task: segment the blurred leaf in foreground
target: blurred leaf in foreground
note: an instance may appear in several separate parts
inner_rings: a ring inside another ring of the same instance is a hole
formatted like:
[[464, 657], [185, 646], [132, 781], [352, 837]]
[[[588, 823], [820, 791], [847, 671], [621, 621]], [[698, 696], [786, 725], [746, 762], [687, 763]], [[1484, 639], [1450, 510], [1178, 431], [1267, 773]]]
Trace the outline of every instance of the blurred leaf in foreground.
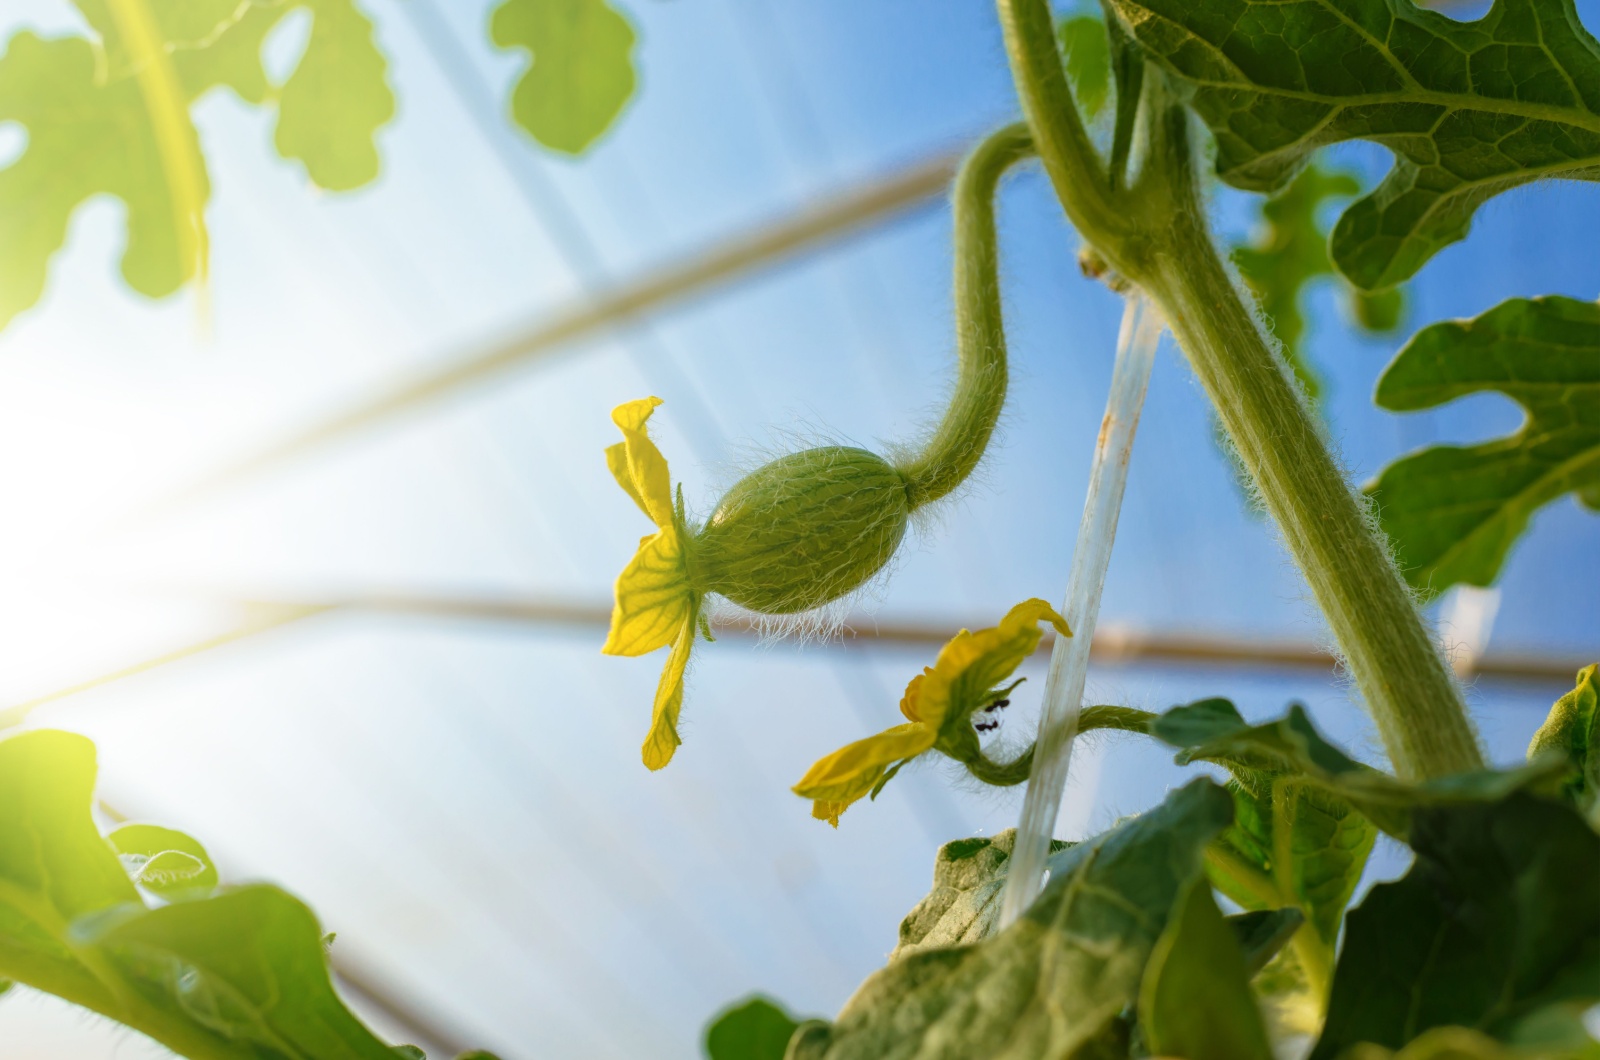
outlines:
[[[198, 0], [158, 4], [143, 0], [77, 0], [96, 37], [42, 38], [26, 29], [12, 36], [0, 61], [0, 122], [16, 122], [26, 131], [26, 146], [14, 162], [0, 170], [0, 328], [42, 296], [50, 259], [62, 246], [72, 215], [86, 200], [105, 193], [127, 205], [127, 239], [121, 274], [132, 289], [151, 297], [164, 297], [203, 272], [205, 208], [210, 192], [204, 157], [187, 109], [211, 87], [229, 86], [247, 103], [277, 107], [276, 145], [281, 155], [302, 161], [315, 184], [334, 191], [369, 183], [379, 172], [374, 134], [395, 112], [384, 59], [372, 40], [372, 25], [350, 0]], [[260, 58], [268, 33], [297, 8], [311, 13], [310, 38], [294, 69], [281, 85], [271, 83]], [[165, 98], [150, 91], [150, 64], [135, 60], [151, 53], [169, 61], [174, 80], [171, 106], [152, 103]], [[127, 33], [132, 24], [149, 34]]]
[[635, 33], [628, 20], [606, 0], [507, 0], [492, 14], [491, 38], [499, 48], [521, 48], [531, 53], [532, 63], [514, 87], [510, 108], [515, 121], [544, 146], [572, 155], [580, 154], [609, 128], [635, 90], [635, 75], [632, 61]]
[[106, 837], [128, 867], [132, 876], [142, 885], [165, 896], [176, 894], [211, 891], [219, 885], [218, 873], [208, 853], [200, 843], [184, 833], [156, 825], [135, 823], [120, 826]]
[[[393, 1053], [347, 1010], [334, 992], [316, 918], [299, 900], [276, 888], [258, 883], [152, 909], [144, 906], [114, 847], [96, 829], [90, 812], [96, 771], [94, 746], [80, 736], [35, 729], [0, 740], [0, 975], [76, 1003], [144, 1033], [181, 1054], [223, 1060], [257, 1060], [269, 1056], [314, 1057], [318, 1060], [393, 1060]], [[129, 849], [204, 850], [180, 833], [133, 832], [123, 839]], [[182, 853], [189, 863], [202, 860], [194, 853]]]
[[1378, 500], [1380, 523], [1396, 549], [1399, 566], [1412, 585], [1434, 594], [1460, 582], [1485, 587], [1495, 580], [1511, 548], [1538, 509], [1570, 492], [1591, 510], [1600, 511], [1600, 304], [1558, 296], [1511, 300], [1472, 320], [1443, 322], [1423, 329], [1402, 349], [1380, 378], [1375, 401], [1392, 412], [1432, 408], [1471, 394], [1496, 390], [1520, 403], [1528, 417], [1517, 434], [1472, 446], [1437, 446], [1404, 457], [1387, 467], [1367, 489]]

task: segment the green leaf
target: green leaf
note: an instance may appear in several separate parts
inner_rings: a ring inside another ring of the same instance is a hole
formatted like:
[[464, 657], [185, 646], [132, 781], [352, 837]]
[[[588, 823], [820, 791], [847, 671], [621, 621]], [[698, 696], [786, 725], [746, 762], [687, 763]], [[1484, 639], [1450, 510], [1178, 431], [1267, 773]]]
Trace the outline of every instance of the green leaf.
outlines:
[[1260, 910], [1231, 915], [1225, 918], [1235, 935], [1237, 944], [1244, 959], [1247, 974], [1253, 976], [1260, 972], [1273, 960], [1304, 922], [1304, 916], [1297, 908], [1282, 908], [1271, 910]]
[[68, 938], [69, 925], [81, 917], [138, 901], [138, 895], [117, 856], [96, 831], [90, 812], [96, 768], [93, 745], [82, 737], [41, 729], [0, 740], [0, 975], [104, 1011], [115, 1007], [113, 986], [101, 977], [101, 961]]
[[1528, 416], [1515, 435], [1468, 447], [1439, 446], [1406, 456], [1385, 469], [1369, 489], [1378, 502], [1381, 525], [1395, 545], [1398, 561], [1410, 584], [1435, 593], [1457, 583], [1489, 586], [1535, 511], [1571, 491], [1584, 498], [1600, 490], [1600, 304], [1556, 296], [1511, 300], [1472, 320], [1442, 322], [1421, 330], [1399, 353], [1380, 379], [1375, 401], [1386, 410], [1405, 411], [1434, 407], [1473, 393], [1498, 390], [1520, 403]]
[[[0, 175], [0, 327], [38, 301], [44, 289], [49, 261], [62, 246], [72, 214], [88, 199], [107, 194], [123, 201], [127, 211], [127, 241], [120, 269], [130, 288], [151, 297], [164, 297], [196, 277], [202, 256], [184, 245], [191, 214], [201, 220], [210, 190], [198, 138], [185, 108], [163, 116], [176, 122], [178, 144], [191, 152], [195, 167], [193, 194], [186, 194], [168, 172], [135, 62], [106, 0], [76, 0], [97, 39], [70, 36], [44, 40], [28, 30], [13, 35], [0, 59], [0, 122], [18, 122], [27, 132], [26, 148]], [[188, 0], [159, 3], [141, 1], [164, 40], [185, 107], [216, 86], [228, 86], [248, 103], [277, 106], [276, 146], [283, 156], [301, 161], [316, 185], [343, 191], [371, 181], [379, 172], [374, 133], [394, 115], [394, 100], [385, 80], [386, 63], [372, 40], [372, 25], [350, 0]], [[268, 33], [291, 11], [308, 9], [314, 21], [306, 50], [282, 86], [268, 83], [260, 52]]]
[[893, 962], [865, 982], [832, 1024], [804, 1024], [790, 1045], [789, 1060], [891, 1060], [927, 1056], [982, 1056], [999, 1060], [1072, 1055], [1086, 1045], [1101, 1046], [1127, 1037], [1124, 1013], [1136, 999], [1146, 962], [1180, 893], [1200, 875], [1204, 846], [1229, 822], [1231, 807], [1227, 792], [1203, 777], [1171, 793], [1160, 806], [1102, 835], [1054, 855], [1049, 883], [1039, 899], [1014, 925], [976, 944], [915, 952]]
[[635, 76], [632, 61], [635, 33], [629, 21], [606, 0], [507, 0], [492, 14], [491, 39], [501, 49], [521, 48], [532, 54], [532, 64], [514, 88], [510, 107], [515, 121], [546, 147], [577, 156], [609, 128], [635, 90]]
[[1600, 176], [1600, 46], [1581, 25], [1572, 0], [1498, 0], [1481, 20], [1466, 23], [1420, 8], [1408, 0], [1305, 0], [1295, 3], [1242, 0], [1106, 0], [1148, 54], [1190, 87], [1192, 105], [1216, 137], [1218, 175], [1236, 187], [1267, 192], [1286, 183], [1318, 146], [1353, 139], [1370, 139], [1394, 151], [1394, 166], [1379, 187], [1346, 210], [1334, 229], [1330, 253], [1337, 266], [1356, 286], [1374, 291], [1408, 279], [1440, 248], [1465, 237], [1475, 208], [1500, 192], [1541, 178], [1594, 179]]
[[783, 1060], [789, 1041], [800, 1024], [779, 1005], [765, 997], [753, 996], [731, 1006], [716, 1017], [707, 1029], [705, 1051], [710, 1060]]
[[1240, 779], [1229, 785], [1235, 800], [1235, 823], [1223, 832], [1207, 851], [1208, 874], [1220, 891], [1249, 910], [1292, 906], [1303, 913], [1305, 922], [1296, 939], [1296, 958], [1302, 974], [1294, 986], [1319, 1008], [1326, 993], [1343, 913], [1360, 879], [1378, 832], [1374, 825], [1345, 799], [1306, 782], [1294, 774], [1275, 775], [1240, 769]]
[[210, 891], [219, 884], [218, 874], [209, 855], [200, 843], [182, 832], [150, 824], [128, 824], [115, 829], [106, 838], [130, 869], [130, 875], [140, 884], [164, 895]]
[[1247, 724], [1228, 700], [1208, 699], [1172, 709], [1151, 722], [1151, 735], [1181, 750], [1175, 759], [1181, 764], [1204, 760], [1226, 765], [1248, 789], [1255, 774], [1282, 775], [1345, 799], [1382, 831], [1408, 842], [1412, 813], [1417, 807], [1495, 801], [1522, 789], [1553, 795], [1567, 779], [1568, 764], [1550, 756], [1507, 771], [1483, 770], [1412, 784], [1356, 761], [1323, 738], [1312, 725], [1303, 708], [1295, 703], [1285, 717], [1255, 726]]
[[[1317, 279], [1334, 274], [1327, 250], [1327, 233], [1320, 220], [1327, 204], [1354, 196], [1360, 189], [1355, 177], [1347, 172], [1331, 170], [1312, 162], [1275, 195], [1260, 201], [1260, 221], [1248, 242], [1234, 248], [1233, 258], [1266, 315], [1288, 361], [1307, 396], [1315, 402], [1321, 396], [1322, 381], [1301, 342], [1306, 324], [1300, 302], [1306, 288]], [[1398, 324], [1403, 298], [1397, 290], [1375, 295], [1359, 291], [1342, 283], [1358, 323], [1368, 331], [1389, 331]]]
[[226, 890], [210, 898], [129, 913], [123, 909], [78, 922], [75, 935], [108, 953], [130, 981], [137, 982], [145, 995], [234, 1046], [275, 1050], [289, 1057], [393, 1060], [391, 1049], [371, 1034], [345, 1007], [333, 990], [316, 918], [305, 905], [275, 886], [257, 884]]
[[1303, 291], [1313, 280], [1333, 272], [1326, 248], [1326, 237], [1318, 223], [1319, 210], [1327, 200], [1351, 197], [1360, 189], [1352, 175], [1323, 169], [1312, 163], [1287, 186], [1260, 204], [1261, 221], [1251, 241], [1235, 248], [1233, 256], [1243, 278], [1257, 297], [1261, 309], [1269, 318], [1283, 352], [1307, 396], [1314, 401], [1320, 397], [1321, 379], [1300, 344], [1305, 322], [1300, 303]]
[[1111, 81], [1111, 58], [1106, 26], [1100, 18], [1090, 15], [1080, 15], [1061, 20], [1057, 27], [1060, 44], [1065, 57], [1065, 70], [1072, 87], [1074, 96], [1085, 118], [1092, 119], [1102, 111], [1110, 93]]
[[1515, 1040], [1552, 1010], [1575, 1016], [1600, 997], [1600, 837], [1567, 805], [1516, 792], [1499, 803], [1417, 809], [1411, 842], [1417, 860], [1401, 880], [1376, 886], [1347, 918], [1346, 937], [1336, 970], [1326, 1026], [1309, 1060], [1331, 1060], [1361, 1041], [1397, 1050], [1432, 1027], [1472, 1027], [1501, 1040]]
[[[944, 843], [936, 855], [932, 890], [900, 923], [898, 943], [890, 955], [891, 961], [922, 950], [975, 942], [991, 935], [998, 917], [1000, 899], [1017, 833], [1013, 827], [990, 837], [977, 837]], [[1052, 840], [1052, 854], [1068, 848], [1069, 844]]]
[[1370, 1043], [1361, 1043], [1341, 1054], [1341, 1060], [1593, 1060], [1600, 1052], [1590, 1043], [1590, 1048], [1566, 1046], [1523, 1048], [1513, 1049], [1469, 1027], [1436, 1027], [1419, 1036], [1398, 1052]]
[[[380, 169], [374, 134], [395, 115], [395, 101], [387, 82], [387, 62], [375, 43], [372, 21], [350, 0], [146, 0], [170, 49], [173, 64], [189, 98], [196, 99], [212, 87], [227, 86], [249, 104], [275, 104], [279, 116], [274, 141], [281, 156], [303, 162], [312, 181], [325, 190], [349, 190], [374, 180]], [[311, 27], [304, 51], [281, 85], [271, 84], [260, 59], [263, 46], [270, 33], [297, 9], [310, 15]], [[111, 77], [128, 76], [129, 55], [107, 0], [73, 0], [103, 41]]]
[[63, 245], [70, 216], [86, 199], [103, 194], [121, 199], [127, 207], [128, 240], [122, 259], [122, 275], [131, 288], [153, 298], [169, 294], [195, 275], [196, 261], [180, 244], [181, 211], [169, 186], [138, 82], [130, 77], [99, 83], [94, 48], [80, 37], [44, 40], [25, 30], [14, 36], [0, 62], [0, 121], [18, 121], [27, 130], [28, 144], [20, 157], [0, 174], [0, 328], [40, 298], [44, 287], [48, 260]]
[[[393, 1060], [393, 1053], [354, 1018], [334, 994], [315, 916], [299, 901], [272, 886], [254, 885], [151, 909], [145, 908], [113, 845], [97, 832], [91, 814], [96, 767], [93, 745], [79, 736], [37, 729], [0, 740], [0, 976], [57, 995], [142, 1032], [180, 1054], [214, 1060]], [[182, 834], [144, 825], [118, 831], [126, 848], [179, 856], [211, 866], [200, 845]]]
[[1144, 1040], [1153, 1055], [1181, 1056], [1188, 1060], [1272, 1060], [1273, 1055], [1249, 982], [1248, 970], [1236, 938], [1213, 900], [1209, 883], [1201, 876], [1192, 881], [1180, 897], [1163, 933], [1152, 950], [1140, 992], [1138, 1014]]
[[1564, 755], [1573, 763], [1575, 776], [1566, 785], [1565, 793], [1574, 804], [1593, 819], [1600, 810], [1600, 675], [1600, 664], [1591, 664], [1578, 673], [1575, 688], [1556, 702], [1546, 720], [1531, 740], [1527, 755], [1531, 759], [1550, 754]]

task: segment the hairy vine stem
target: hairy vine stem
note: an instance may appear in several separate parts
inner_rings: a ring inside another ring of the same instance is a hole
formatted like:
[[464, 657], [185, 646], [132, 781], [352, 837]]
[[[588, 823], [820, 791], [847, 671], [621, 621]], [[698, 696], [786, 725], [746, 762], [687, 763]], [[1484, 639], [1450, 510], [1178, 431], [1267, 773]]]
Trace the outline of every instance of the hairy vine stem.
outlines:
[[996, 0], [1016, 85], [1044, 165], [1066, 212], [1083, 237], [1122, 277], [1147, 293], [1159, 307], [1213, 404], [1331, 628], [1396, 770], [1403, 778], [1424, 779], [1482, 767], [1484, 762], [1459, 690], [1360, 498], [1352, 488], [1277, 351], [1264, 333], [1209, 234], [1192, 164], [1190, 121], [1157, 70], [1147, 70], [1143, 79], [1140, 169], [1129, 183], [1116, 189], [1083, 126], [1064, 76], [1048, 0]]
[[946, 413], [922, 448], [897, 468], [906, 479], [910, 508], [915, 509], [944, 497], [965, 481], [985, 454], [1006, 397], [1008, 376], [1006, 347], [999, 283], [995, 204], [998, 181], [1012, 165], [1035, 154], [1029, 127], [1019, 122], [990, 134], [968, 157], [957, 176], [953, 197], [954, 242], [955, 246], [954, 299], [957, 309], [958, 378]]

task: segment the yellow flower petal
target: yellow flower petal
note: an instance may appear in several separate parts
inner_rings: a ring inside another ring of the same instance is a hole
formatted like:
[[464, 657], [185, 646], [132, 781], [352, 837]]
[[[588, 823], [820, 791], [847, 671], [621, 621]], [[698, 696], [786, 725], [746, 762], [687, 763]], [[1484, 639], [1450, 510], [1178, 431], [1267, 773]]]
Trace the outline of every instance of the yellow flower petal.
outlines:
[[654, 701], [651, 727], [642, 748], [642, 757], [645, 765], [652, 771], [661, 769], [670, 761], [681, 741], [677, 731], [677, 724], [683, 701], [685, 672], [696, 631], [692, 607], [689, 620], [684, 623], [669, 655], [660, 680]]
[[922, 673], [915, 676], [908, 684], [900, 704], [901, 713], [912, 722], [921, 722], [925, 720], [919, 705], [923, 685], [928, 675], [933, 674], [933, 668], [925, 667]]
[[868, 794], [889, 766], [901, 760], [913, 757], [931, 748], [936, 740], [936, 732], [922, 724], [912, 723], [896, 726], [876, 735], [852, 743], [818, 761], [793, 789], [797, 795], [824, 802], [837, 802], [846, 805]]
[[[990, 690], [1011, 674], [1037, 647], [1043, 635], [1038, 623], [1046, 620], [1062, 635], [1071, 636], [1065, 620], [1043, 600], [1031, 599], [1013, 607], [996, 627], [973, 632], [962, 630], [942, 648], [933, 668], [911, 682], [916, 686], [913, 707], [924, 723], [936, 730], [949, 715], [976, 707]], [[907, 698], [913, 698], [913, 688], [908, 685]]]
[[850, 802], [830, 802], [816, 799], [813, 803], [812, 816], [817, 819], [828, 821], [834, 828], [838, 827], [840, 815], [848, 808]]
[[615, 582], [615, 601], [609, 634], [601, 652], [612, 655], [635, 656], [644, 654], [671, 643], [689, 621], [694, 603], [694, 594], [689, 584], [681, 540], [670, 522], [663, 530], [641, 539], [639, 550]]
[[[660, 398], [650, 397], [625, 403], [616, 407], [612, 414], [613, 421], [622, 431], [624, 438], [621, 459], [613, 455], [614, 446], [607, 449], [607, 461], [620, 484], [659, 527], [665, 528], [673, 524], [673, 499], [667, 461], [648, 436], [646, 424], [654, 409], [663, 403]], [[623, 482], [623, 474], [619, 467], [624, 467], [632, 483]]]
[[635, 502], [648, 517], [650, 512], [634, 483], [632, 472], [628, 464], [627, 443], [619, 442], [606, 448], [605, 455], [608, 467], [618, 484]]

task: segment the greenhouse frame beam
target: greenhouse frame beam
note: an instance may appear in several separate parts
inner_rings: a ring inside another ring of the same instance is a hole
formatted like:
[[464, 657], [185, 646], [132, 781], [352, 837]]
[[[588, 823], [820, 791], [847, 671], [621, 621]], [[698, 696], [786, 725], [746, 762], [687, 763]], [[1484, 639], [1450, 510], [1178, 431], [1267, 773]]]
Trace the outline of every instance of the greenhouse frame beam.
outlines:
[[[241, 606], [246, 617], [235, 626], [152, 657], [43, 694], [0, 711], [0, 729], [17, 724], [35, 709], [311, 618], [338, 615], [410, 617], [443, 622], [474, 622], [536, 627], [599, 638], [610, 622], [610, 602], [547, 597], [453, 596], [406, 593], [381, 593], [312, 600], [223, 600]], [[1337, 656], [1310, 642], [1138, 630], [1109, 624], [1096, 632], [1089, 659], [1098, 666], [1162, 665], [1175, 667], [1338, 672]], [[824, 649], [939, 648], [963, 623], [878, 621], [870, 616], [855, 616], [817, 643]], [[1554, 686], [1566, 686], [1589, 660], [1549, 655], [1490, 653], [1462, 661], [1458, 675]], [[756, 640], [769, 635], [759, 622], [747, 616], [725, 614], [711, 623], [719, 636]], [[1046, 636], [1036, 650], [1048, 653], [1053, 640]]]
[[593, 297], [580, 297], [505, 338], [481, 345], [307, 428], [301, 429], [208, 476], [155, 506], [156, 513], [182, 506], [333, 443], [435, 404], [448, 397], [567, 350], [575, 344], [718, 291], [888, 223], [943, 196], [963, 154], [956, 151], [927, 159], [823, 197], [787, 216], [730, 235], [709, 246], [616, 283]]

